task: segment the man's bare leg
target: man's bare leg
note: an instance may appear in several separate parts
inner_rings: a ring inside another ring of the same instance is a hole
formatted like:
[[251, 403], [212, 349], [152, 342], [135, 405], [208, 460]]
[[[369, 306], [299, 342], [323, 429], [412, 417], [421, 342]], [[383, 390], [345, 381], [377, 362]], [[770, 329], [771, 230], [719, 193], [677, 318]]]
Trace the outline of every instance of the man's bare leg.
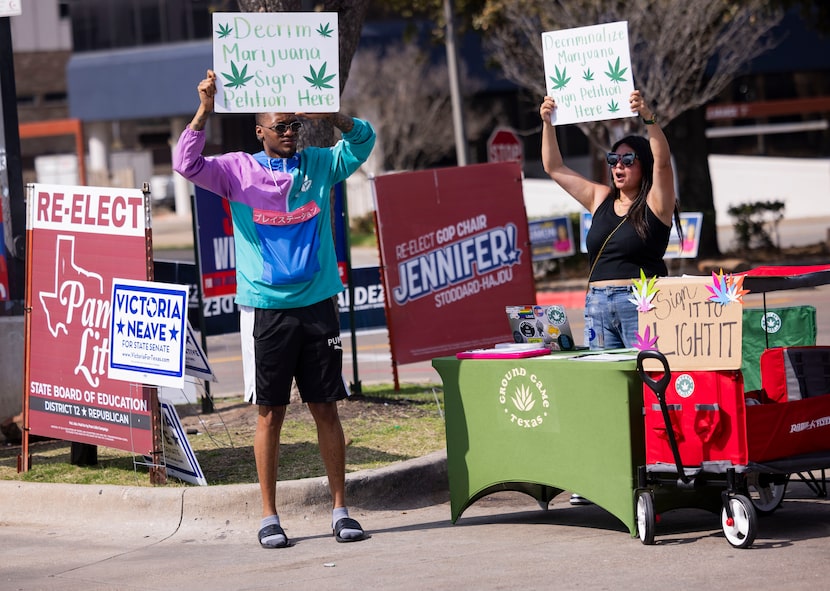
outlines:
[[357, 541], [367, 537], [358, 522], [349, 518], [345, 495], [345, 438], [339, 416], [336, 402], [329, 403], [309, 403], [308, 407], [317, 424], [318, 442], [321, 455], [327, 474], [333, 504], [332, 527], [336, 534], [338, 541]]
[[267, 406], [259, 405], [256, 431], [254, 439], [254, 453], [261, 494], [262, 508], [262, 519], [259, 537], [262, 546], [270, 548], [285, 547], [288, 543], [288, 539], [280, 525], [276, 507], [276, 485], [278, 473], [280, 434], [286, 412], [286, 406]]

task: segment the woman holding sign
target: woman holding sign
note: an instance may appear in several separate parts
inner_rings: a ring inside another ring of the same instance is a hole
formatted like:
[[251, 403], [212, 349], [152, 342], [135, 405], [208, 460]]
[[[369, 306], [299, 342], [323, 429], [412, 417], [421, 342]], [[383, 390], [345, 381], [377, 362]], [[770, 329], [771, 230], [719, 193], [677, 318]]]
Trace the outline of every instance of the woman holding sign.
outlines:
[[546, 96], [539, 109], [543, 121], [542, 158], [545, 172], [592, 214], [592, 222], [586, 240], [591, 267], [585, 303], [585, 343], [592, 349], [631, 348], [637, 339], [638, 315], [636, 306], [631, 300], [633, 279], [639, 279], [642, 271], [648, 277], [667, 275], [667, 268], [663, 259], [669, 239], [673, 216], [680, 228], [669, 145], [653, 111], [647, 106], [638, 90], [634, 90], [629, 97], [631, 111], [640, 115], [647, 131], [647, 137], [631, 135], [616, 142], [606, 156], [610, 171], [610, 187], [585, 178], [564, 164], [551, 118], [556, 106], [554, 98]]

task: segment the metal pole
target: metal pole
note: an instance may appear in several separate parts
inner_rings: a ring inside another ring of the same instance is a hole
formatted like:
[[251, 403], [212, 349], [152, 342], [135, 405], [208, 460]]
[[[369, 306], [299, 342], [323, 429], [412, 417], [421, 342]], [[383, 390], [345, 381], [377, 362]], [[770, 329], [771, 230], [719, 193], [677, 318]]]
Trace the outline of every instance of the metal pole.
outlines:
[[346, 187], [346, 182], [341, 183], [342, 193], [342, 206], [343, 224], [345, 240], [346, 274], [348, 288], [349, 308], [350, 330], [352, 349], [353, 382], [350, 389], [352, 394], [362, 394], [362, 386], [359, 378], [357, 340], [355, 322], [354, 297], [354, 284], [352, 274], [350, 228]]
[[[208, 354], [207, 332], [204, 314], [204, 297], [202, 285], [202, 281], [199, 234], [198, 217], [196, 198], [195, 194], [190, 195], [190, 208], [192, 219], [192, 224], [194, 256], [196, 271], [197, 303], [198, 305], [198, 323], [202, 348], [205, 354]], [[201, 396], [202, 410], [203, 414], [209, 414], [215, 411], [214, 401], [211, 393], [209, 380], [204, 380], [204, 395]]]
[[460, 91], [457, 53], [456, 49], [452, 0], [444, 0], [444, 10], [446, 25], [445, 43], [446, 47], [451, 98], [456, 147], [457, 162], [458, 166], [465, 166], [468, 162], [468, 155], [466, 133], [464, 122], [462, 99]]
[[9, 239], [1, 238], [6, 244], [6, 249], [10, 256], [8, 260], [9, 299], [13, 302], [19, 302], [21, 309], [25, 294], [25, 206], [21, 150], [20, 143], [12, 42], [10, 24], [10, 17], [0, 17], [0, 175], [4, 177], [0, 179], [0, 193], [4, 187], [8, 188], [7, 200], [5, 195], [1, 195], [3, 202], [0, 207], [8, 207], [4, 214], [5, 222], [10, 224], [6, 230]]

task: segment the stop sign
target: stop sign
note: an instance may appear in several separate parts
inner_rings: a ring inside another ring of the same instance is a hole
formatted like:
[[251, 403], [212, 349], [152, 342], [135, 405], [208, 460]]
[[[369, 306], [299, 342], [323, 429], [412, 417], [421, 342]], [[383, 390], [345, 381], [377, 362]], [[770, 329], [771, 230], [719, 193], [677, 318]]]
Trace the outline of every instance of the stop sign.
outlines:
[[523, 160], [523, 146], [518, 136], [512, 129], [503, 127], [495, 129], [489, 138], [487, 143], [488, 153], [488, 162], [502, 162], [517, 161], [521, 163]]

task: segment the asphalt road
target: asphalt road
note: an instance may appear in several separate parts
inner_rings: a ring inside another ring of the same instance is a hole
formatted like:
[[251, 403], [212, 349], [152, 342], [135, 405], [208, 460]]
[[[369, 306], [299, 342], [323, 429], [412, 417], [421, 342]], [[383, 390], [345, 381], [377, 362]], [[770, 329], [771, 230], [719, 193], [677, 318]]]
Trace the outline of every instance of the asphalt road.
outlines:
[[[393, 384], [394, 376], [388, 334], [384, 328], [367, 332], [358, 332], [354, 341], [348, 333], [343, 333], [344, 359], [344, 378], [350, 386], [359, 383], [363, 385], [382, 383]], [[239, 348], [239, 334], [233, 334], [208, 337], [208, 357], [219, 382], [211, 385], [211, 393], [217, 396], [238, 395], [241, 391], [241, 354]], [[817, 344], [830, 344], [830, 285], [821, 287], [766, 293], [766, 304], [768, 308], [802, 305], [813, 305], [817, 310]], [[441, 385], [440, 378], [429, 361], [397, 366], [399, 384], [430, 384]], [[567, 311], [575, 337], [580, 345], [583, 327], [582, 308], [570, 307]], [[760, 294], [749, 294], [745, 299], [747, 307], [763, 307], [764, 296]], [[357, 351], [357, 370], [355, 371], [352, 361], [355, 347]]]
[[[396, 376], [399, 384], [440, 384], [440, 377], [428, 361], [393, 367], [388, 335], [384, 328], [366, 332], [358, 332], [353, 342], [350, 334], [344, 331], [344, 378], [354, 391], [365, 385], [381, 383], [393, 384]], [[211, 384], [211, 393], [216, 396], [229, 396], [241, 393], [240, 351], [238, 333], [208, 337], [208, 356], [219, 382]], [[801, 305], [813, 305], [817, 310], [818, 344], [830, 344], [830, 312], [823, 312], [830, 309], [830, 285], [817, 288], [773, 292], [765, 295], [768, 308]], [[826, 239], [830, 220], [820, 218], [813, 220], [785, 220], [778, 228], [780, 243], [785, 246], [814, 244]], [[583, 309], [573, 303], [581, 300], [575, 293], [561, 292], [562, 302], [566, 306], [573, 333], [578, 344], [582, 344]], [[352, 248], [352, 265], [356, 267], [378, 265], [377, 248]], [[185, 247], [179, 248], [166, 248], [156, 253], [156, 258], [192, 262], [194, 258], [193, 248]], [[171, 225], [185, 243], [188, 239], [189, 223], [177, 222]], [[751, 294], [745, 297], [746, 306], [763, 307], [764, 295]], [[728, 243], [732, 232], [731, 228], [719, 228], [719, 235]], [[546, 294], [554, 303], [557, 296], [555, 292]], [[353, 365], [353, 352], [357, 349], [357, 365]], [[164, 234], [166, 242], [178, 243]], [[574, 291], [581, 287], [575, 284]]]

